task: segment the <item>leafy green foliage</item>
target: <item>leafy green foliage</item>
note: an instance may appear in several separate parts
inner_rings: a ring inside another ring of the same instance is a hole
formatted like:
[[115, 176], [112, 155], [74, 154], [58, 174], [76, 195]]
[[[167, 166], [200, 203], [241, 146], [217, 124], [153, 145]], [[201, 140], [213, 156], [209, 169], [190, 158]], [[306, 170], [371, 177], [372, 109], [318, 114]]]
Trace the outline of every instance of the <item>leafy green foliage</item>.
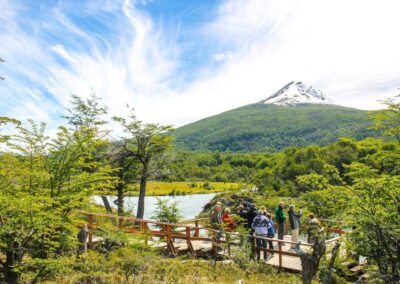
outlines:
[[400, 225], [400, 178], [396, 176], [383, 175], [379, 177], [365, 177], [355, 180], [355, 184], [349, 190], [349, 196], [351, 196], [351, 201], [348, 213], [352, 215], [351, 222], [355, 229], [349, 236], [352, 247], [360, 254], [367, 257], [370, 263], [376, 265], [379, 269], [380, 278], [390, 283], [394, 283], [400, 281], [400, 256], [398, 252], [399, 247]]
[[7, 141], [8, 152], [0, 156], [0, 201], [2, 205], [0, 209], [0, 252], [6, 256], [6, 260], [0, 262], [2, 272], [5, 280], [10, 283], [17, 283], [21, 278], [28, 279], [44, 279], [63, 269], [62, 262], [63, 257], [74, 252], [75, 248], [76, 225], [71, 217], [71, 212], [75, 209], [82, 208], [89, 199], [98, 189], [112, 187], [111, 167], [93, 160], [99, 142], [92, 128], [72, 128], [60, 127], [56, 137], [52, 139], [45, 135], [45, 124], [37, 124], [30, 120], [30, 128], [17, 126], [17, 134], [10, 137]]
[[383, 101], [383, 102], [387, 107], [387, 109], [381, 112], [379, 112], [374, 115], [375, 121], [375, 128], [383, 130], [386, 135], [395, 137], [400, 144], [400, 101], [399, 103], [400, 94], [394, 98], [390, 98]]
[[157, 198], [156, 207], [153, 214], [151, 218], [156, 220], [160, 222], [169, 223], [178, 223], [178, 222], [182, 217], [180, 214], [178, 207], [176, 202], [169, 202], [165, 199]]
[[[301, 105], [294, 107], [289, 107], [261, 104], [253, 104], [219, 114], [178, 128], [175, 133], [177, 148], [181, 150], [197, 151], [248, 152], [275, 151], [294, 146], [300, 147], [307, 146], [311, 144], [326, 145], [335, 141], [340, 137], [351, 137], [359, 140], [369, 137], [375, 137], [380, 136], [380, 131], [369, 129], [374, 123], [368, 119], [369, 112], [355, 109], [331, 105]], [[373, 116], [379, 112], [372, 112]]]
[[147, 181], [152, 171], [161, 169], [168, 160], [168, 155], [166, 153], [172, 146], [172, 137], [166, 133], [173, 131], [172, 127], [168, 125], [165, 126], [158, 124], [151, 123], [147, 124], [137, 119], [132, 110], [128, 120], [120, 117], [112, 118], [123, 126], [124, 130], [129, 136], [128, 138], [124, 138], [122, 152], [129, 157], [133, 157], [141, 166], [140, 171], [140, 191], [136, 218], [143, 218], [144, 212], [144, 200], [146, 192], [146, 187]]

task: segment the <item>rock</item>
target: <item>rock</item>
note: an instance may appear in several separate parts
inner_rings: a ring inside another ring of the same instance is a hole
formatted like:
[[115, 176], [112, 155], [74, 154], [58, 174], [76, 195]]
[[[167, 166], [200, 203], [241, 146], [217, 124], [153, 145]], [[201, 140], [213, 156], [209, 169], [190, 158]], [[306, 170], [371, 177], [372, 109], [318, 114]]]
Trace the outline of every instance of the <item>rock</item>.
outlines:
[[203, 212], [206, 211], [207, 211], [211, 210], [212, 206], [212, 204], [213, 203], [209, 202], [205, 204], [203, 208]]

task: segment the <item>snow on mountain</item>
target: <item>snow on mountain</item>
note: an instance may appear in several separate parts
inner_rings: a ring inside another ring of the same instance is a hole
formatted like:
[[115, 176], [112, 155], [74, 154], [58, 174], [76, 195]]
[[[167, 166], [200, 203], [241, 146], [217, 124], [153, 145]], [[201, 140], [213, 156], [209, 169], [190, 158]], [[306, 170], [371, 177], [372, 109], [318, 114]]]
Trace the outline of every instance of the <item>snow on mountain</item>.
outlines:
[[276, 93], [264, 100], [260, 101], [260, 103], [268, 104], [272, 104], [286, 106], [293, 106], [301, 104], [333, 104], [333, 101], [326, 97], [320, 90], [316, 89], [311, 86], [305, 86], [302, 82], [298, 82], [292, 81], [286, 85]]

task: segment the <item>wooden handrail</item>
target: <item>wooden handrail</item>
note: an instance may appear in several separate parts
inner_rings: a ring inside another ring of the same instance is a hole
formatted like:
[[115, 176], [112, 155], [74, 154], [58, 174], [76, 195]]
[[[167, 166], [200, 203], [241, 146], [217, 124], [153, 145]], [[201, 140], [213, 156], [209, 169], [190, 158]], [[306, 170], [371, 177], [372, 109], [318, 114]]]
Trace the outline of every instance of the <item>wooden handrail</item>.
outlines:
[[[284, 240], [280, 240], [275, 238], [271, 238], [259, 236], [251, 236], [254, 237], [256, 239], [268, 240], [269, 241], [274, 241], [278, 243], [289, 244], [294, 244], [294, 245], [298, 243], [296, 242], [288, 241]], [[306, 246], [312, 247], [315, 245], [308, 243], [301, 243], [301, 245]]]
[[326, 241], [325, 243], [327, 244], [337, 241], [341, 239], [341, 237], [337, 237]]
[[206, 221], [210, 219], [206, 218], [195, 218], [193, 219], [186, 219], [180, 220], [178, 221], [182, 224], [187, 223], [192, 223], [198, 221]]
[[206, 230], [218, 232], [219, 231], [208, 227], [201, 227], [191, 226], [184, 224], [168, 223], [155, 221], [155, 220], [144, 219], [134, 218], [136, 217], [120, 216], [111, 214], [97, 213], [93, 213], [82, 211], [75, 211], [77, 212], [84, 215], [89, 216], [94, 216], [106, 218], [116, 219], [120, 219], [128, 221], [136, 222], [140, 223], [144, 222], [148, 224], [152, 224], [160, 226], [167, 225], [175, 227], [180, 227], [184, 228], [188, 227], [192, 229], [193, 230], [202, 229], [206, 229]]

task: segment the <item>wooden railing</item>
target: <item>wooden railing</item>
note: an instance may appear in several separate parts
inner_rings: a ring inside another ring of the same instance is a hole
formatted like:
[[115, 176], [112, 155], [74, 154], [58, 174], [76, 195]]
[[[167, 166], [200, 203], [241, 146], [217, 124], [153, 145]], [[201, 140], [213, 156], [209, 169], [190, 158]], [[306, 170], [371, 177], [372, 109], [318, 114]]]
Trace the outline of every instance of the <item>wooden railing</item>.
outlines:
[[[238, 233], [230, 232], [225, 232], [226, 239], [221, 240], [217, 240], [216, 236], [219, 231], [205, 226], [198, 225], [206, 219], [185, 220], [181, 224], [165, 223], [152, 220], [140, 219], [132, 217], [118, 216], [110, 214], [92, 213], [80, 211], [78, 212], [87, 217], [87, 226], [89, 230], [88, 243], [88, 247], [91, 248], [93, 244], [94, 229], [98, 227], [97, 219], [107, 219], [114, 220], [116, 225], [125, 232], [134, 234], [139, 233], [144, 234], [146, 244], [148, 244], [148, 236], [152, 236], [161, 238], [166, 242], [168, 251], [175, 256], [178, 254], [174, 244], [175, 240], [183, 240], [186, 242], [188, 251], [194, 256], [198, 256], [193, 246], [192, 241], [203, 241], [210, 242], [211, 246], [211, 253], [215, 254], [217, 251], [217, 246], [221, 244], [225, 244], [228, 250], [228, 254], [230, 257], [231, 245], [237, 245], [232, 241]], [[275, 238], [269, 238], [258, 236], [248, 236], [251, 240], [254, 253], [258, 250], [278, 255], [278, 267], [283, 268], [292, 269], [283, 263], [283, 256], [287, 256], [299, 258], [297, 253], [283, 250], [283, 245], [292, 245], [297, 244], [290, 241], [283, 240], [279, 240]], [[267, 241], [271, 241], [276, 245], [278, 249], [262, 248], [256, 246], [256, 239], [262, 239]], [[341, 229], [328, 228], [327, 231], [338, 233], [340, 235], [344, 233]], [[301, 243], [301, 247], [312, 248], [314, 244], [305, 243]], [[339, 239], [340, 237], [326, 241], [326, 244], [331, 243]], [[200, 231], [205, 231], [204, 236], [200, 236]]]
[[[195, 256], [195, 252], [192, 245], [192, 241], [210, 241], [214, 250], [215, 248], [215, 244], [221, 242], [215, 239], [218, 231], [211, 228], [199, 226], [197, 222], [195, 226], [184, 224], [178, 224], [158, 222], [153, 220], [140, 219], [132, 217], [118, 216], [110, 214], [92, 213], [80, 211], [77, 213], [87, 216], [87, 226], [89, 231], [88, 236], [88, 248], [92, 247], [93, 243], [93, 233], [95, 228], [98, 227], [96, 223], [96, 218], [109, 219], [117, 221], [117, 223], [120, 229], [128, 233], [142, 233], [145, 237], [149, 235], [157, 237], [163, 238], [167, 244], [167, 248], [172, 255], [178, 255], [174, 246], [174, 240], [178, 239], [185, 240], [189, 251]], [[200, 237], [200, 230], [205, 230], [208, 237]], [[146, 237], [145, 241], [147, 244], [148, 240]], [[160, 228], [157, 230], [153, 227]]]

